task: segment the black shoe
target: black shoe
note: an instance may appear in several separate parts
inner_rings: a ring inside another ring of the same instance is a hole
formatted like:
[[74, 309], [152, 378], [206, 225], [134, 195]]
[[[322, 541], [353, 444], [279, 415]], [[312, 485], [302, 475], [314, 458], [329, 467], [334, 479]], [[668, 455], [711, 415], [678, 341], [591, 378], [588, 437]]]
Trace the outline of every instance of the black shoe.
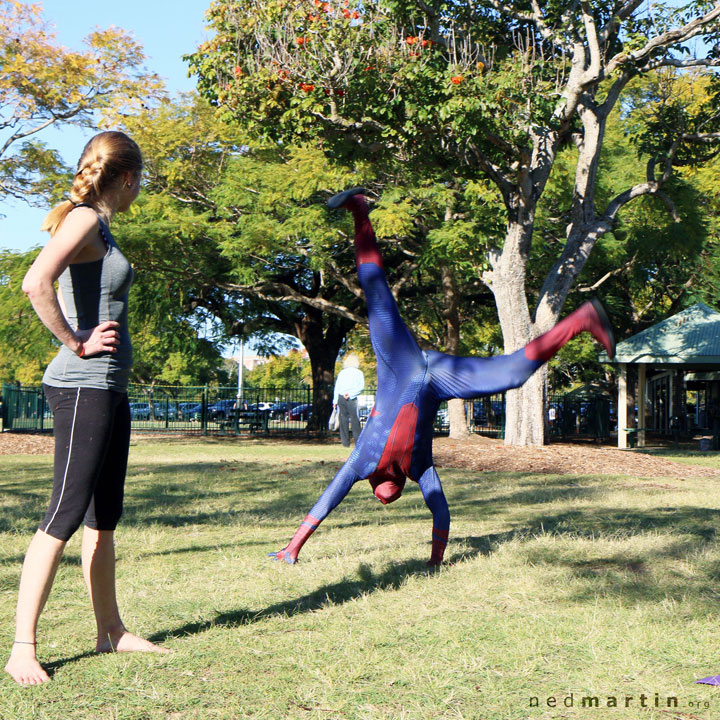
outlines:
[[350, 198], [355, 195], [367, 193], [365, 187], [355, 187], [336, 194], [329, 199], [326, 204], [329, 209], [336, 209], [341, 207]]
[[613, 359], [615, 355], [616, 345], [613, 330], [606, 312], [601, 302], [596, 298], [592, 298], [590, 302], [597, 313], [602, 327], [606, 335], [605, 341], [601, 340], [602, 344], [605, 345], [607, 354], [609, 359]]

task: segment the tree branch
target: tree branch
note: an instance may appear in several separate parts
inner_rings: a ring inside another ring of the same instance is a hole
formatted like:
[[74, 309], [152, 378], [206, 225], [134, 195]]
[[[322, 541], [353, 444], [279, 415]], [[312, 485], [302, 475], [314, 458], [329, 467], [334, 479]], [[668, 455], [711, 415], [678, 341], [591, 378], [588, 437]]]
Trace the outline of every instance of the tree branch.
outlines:
[[633, 258], [614, 270], [608, 272], [601, 278], [593, 284], [589, 286], [580, 286], [577, 288], [579, 292], [583, 293], [594, 292], [611, 277], [621, 274], [631, 268], [635, 264], [637, 257], [637, 251], [633, 257]]
[[653, 38], [642, 48], [632, 53], [620, 53], [611, 59], [606, 68], [606, 75], [611, 74], [618, 66], [628, 63], [640, 64], [646, 60], [657, 50], [675, 44], [683, 42], [702, 32], [705, 28], [720, 17], [720, 2], [711, 11], [700, 17], [696, 18], [681, 28], [674, 29]]
[[367, 319], [355, 313], [343, 305], [336, 304], [319, 297], [308, 297], [295, 290], [286, 284], [269, 282], [252, 285], [241, 285], [233, 283], [227, 283], [215, 282], [216, 286], [222, 289], [256, 297], [262, 300], [274, 303], [292, 301], [322, 311], [338, 315], [354, 322], [363, 324], [367, 323]]
[[597, 30], [594, 19], [586, 1], [581, 4], [583, 18], [590, 55], [590, 61], [580, 81], [583, 88], [594, 82], [600, 77], [601, 71], [601, 53]]
[[716, 67], [720, 66], [720, 60], [705, 58], [699, 58], [683, 60], [679, 60], [672, 58], [663, 58], [648, 63], [644, 66], [648, 70], [654, 70], [661, 67], [673, 67], [683, 69], [698, 67]]
[[605, 25], [600, 30], [598, 34], [598, 38], [601, 43], [605, 43], [611, 35], [617, 32], [620, 26], [622, 21], [630, 17], [637, 8], [642, 5], [645, 0], [628, 0], [618, 11], [611, 14], [611, 17]]

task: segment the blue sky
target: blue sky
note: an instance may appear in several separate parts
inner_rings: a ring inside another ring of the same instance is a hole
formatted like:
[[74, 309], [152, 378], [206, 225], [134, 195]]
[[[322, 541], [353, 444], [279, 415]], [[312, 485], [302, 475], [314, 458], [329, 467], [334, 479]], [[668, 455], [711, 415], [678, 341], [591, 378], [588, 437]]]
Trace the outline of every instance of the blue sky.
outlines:
[[[54, 27], [58, 42], [71, 49], [82, 49], [83, 38], [96, 28], [104, 29], [112, 25], [130, 31], [145, 50], [148, 69], [164, 77], [170, 92], [188, 91], [194, 88], [194, 79], [187, 78], [187, 67], [181, 56], [190, 53], [208, 36], [203, 19], [210, 0], [89, 0], [45, 0], [41, 4], [44, 9], [44, 16]], [[4, 202], [0, 203], [0, 235], [0, 248], [24, 251], [32, 247], [45, 244], [49, 236], [38, 229], [47, 209], [30, 208], [19, 202]], [[44, 132], [35, 136], [59, 150], [66, 162], [71, 165], [75, 164], [85, 142], [93, 133], [74, 128], [61, 128]]]

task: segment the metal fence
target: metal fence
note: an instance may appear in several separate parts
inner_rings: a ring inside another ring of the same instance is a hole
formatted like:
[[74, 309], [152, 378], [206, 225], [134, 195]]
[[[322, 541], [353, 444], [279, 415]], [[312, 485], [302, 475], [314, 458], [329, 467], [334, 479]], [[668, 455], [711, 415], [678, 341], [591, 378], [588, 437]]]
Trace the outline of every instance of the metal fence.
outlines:
[[497, 394], [466, 402], [468, 426], [473, 433], [491, 437], [504, 438], [505, 426], [505, 413], [506, 407], [504, 394]]
[[289, 433], [307, 433], [307, 420], [312, 416], [312, 391], [309, 387], [293, 388], [266, 388], [246, 390], [238, 400], [236, 387], [184, 386], [164, 386], [130, 385], [128, 389], [133, 432], [176, 432], [185, 434], [218, 435]]
[[598, 394], [577, 394], [572, 392], [564, 395], [551, 395], [548, 399], [548, 417], [550, 436], [559, 439], [582, 437], [604, 440], [610, 437], [611, 432], [617, 432], [617, 420], [616, 403], [609, 396]]
[[[133, 432], [176, 433], [200, 435], [281, 434], [309, 434], [307, 421], [312, 415], [312, 391], [310, 387], [246, 389], [238, 403], [237, 387], [130, 385], [128, 391]], [[614, 403], [605, 396], [569, 394], [549, 396], [548, 417], [551, 437], [561, 439], [577, 437], [607, 438], [614, 427], [615, 418]], [[0, 412], [1, 428], [15, 431], [51, 431], [54, 424], [41, 386], [3, 385]], [[505, 395], [497, 394], [466, 402], [468, 427], [475, 433], [500, 438], [504, 437], [505, 423]], [[374, 389], [368, 389], [357, 399], [361, 424], [365, 424], [374, 403]], [[436, 432], [443, 433], [449, 430], [447, 403], [443, 403], [438, 412], [435, 424]]]
[[42, 388], [28, 386], [19, 386], [3, 384], [0, 399], [0, 429], [11, 429], [15, 431], [51, 431], [53, 426], [52, 417]]

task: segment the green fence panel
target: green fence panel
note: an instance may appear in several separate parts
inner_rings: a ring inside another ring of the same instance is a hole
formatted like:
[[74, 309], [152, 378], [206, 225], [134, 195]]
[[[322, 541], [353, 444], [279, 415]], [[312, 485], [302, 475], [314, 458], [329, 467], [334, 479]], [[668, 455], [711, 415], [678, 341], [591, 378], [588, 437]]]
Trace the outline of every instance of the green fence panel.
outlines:
[[[312, 415], [312, 391], [310, 387], [245, 389], [239, 399], [236, 387], [136, 385], [129, 385], [128, 394], [133, 432], [176, 433], [195, 435], [262, 435], [307, 433], [308, 420]], [[586, 437], [607, 438], [615, 428], [615, 404], [605, 395], [577, 394], [549, 395], [547, 413], [551, 437], [560, 438]], [[42, 387], [3, 384], [0, 413], [3, 429], [15, 431], [52, 431], [52, 417]], [[505, 395], [499, 394], [468, 401], [466, 408], [470, 428], [474, 433], [501, 438], [505, 435]], [[361, 423], [365, 424], [374, 403], [375, 393], [374, 388], [367, 388], [359, 398], [358, 407]], [[449, 428], [447, 404], [443, 403], [439, 409], [435, 424], [436, 432], [447, 432]]]
[[52, 415], [48, 407], [44, 393], [41, 387], [31, 386], [22, 386], [3, 384], [2, 389], [2, 421], [3, 429], [15, 431], [40, 431], [52, 429]]
[[306, 432], [307, 421], [312, 414], [311, 388], [270, 388], [248, 389], [238, 398], [237, 387], [134, 385], [130, 385], [128, 391], [133, 431], [159, 433], [163, 432], [204, 435], [266, 434]]

